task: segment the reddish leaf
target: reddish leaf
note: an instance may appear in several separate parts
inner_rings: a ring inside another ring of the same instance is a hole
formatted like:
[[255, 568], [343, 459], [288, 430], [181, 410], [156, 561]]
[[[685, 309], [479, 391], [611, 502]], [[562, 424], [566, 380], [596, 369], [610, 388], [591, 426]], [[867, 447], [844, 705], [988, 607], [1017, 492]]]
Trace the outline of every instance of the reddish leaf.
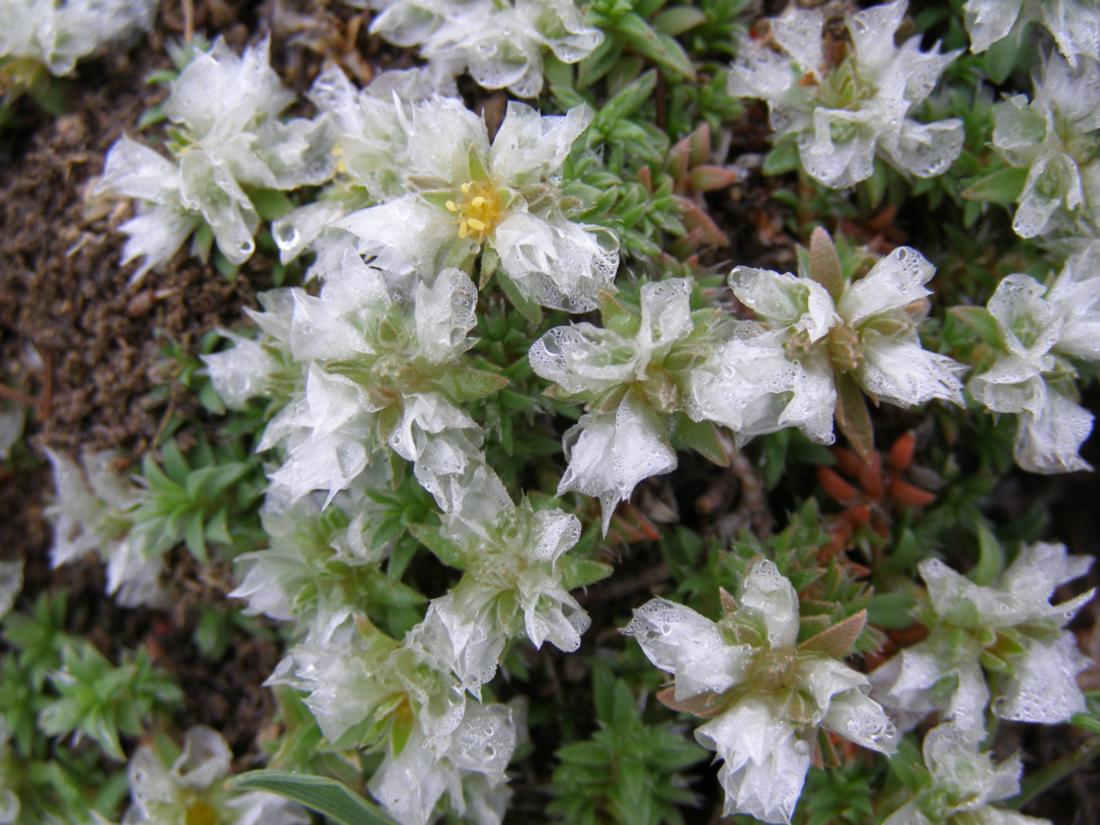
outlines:
[[896, 440], [889, 450], [887, 461], [890, 467], [900, 472], [905, 470], [911, 465], [914, 455], [916, 443], [916, 437], [914, 432], [910, 430], [905, 433]]
[[834, 658], [841, 659], [848, 655], [862, 632], [866, 624], [866, 609], [857, 613], [817, 634], [799, 645], [799, 650], [821, 652]]

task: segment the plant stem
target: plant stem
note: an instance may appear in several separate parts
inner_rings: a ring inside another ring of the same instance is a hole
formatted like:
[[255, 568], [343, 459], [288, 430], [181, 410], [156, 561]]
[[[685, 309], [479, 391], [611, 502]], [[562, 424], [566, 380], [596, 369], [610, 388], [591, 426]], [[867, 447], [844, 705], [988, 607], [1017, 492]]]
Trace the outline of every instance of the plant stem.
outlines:
[[1015, 808], [1021, 807], [1100, 755], [1100, 736], [1093, 736], [1074, 751], [1051, 764], [1035, 772], [1023, 781], [1020, 793], [1005, 802]]

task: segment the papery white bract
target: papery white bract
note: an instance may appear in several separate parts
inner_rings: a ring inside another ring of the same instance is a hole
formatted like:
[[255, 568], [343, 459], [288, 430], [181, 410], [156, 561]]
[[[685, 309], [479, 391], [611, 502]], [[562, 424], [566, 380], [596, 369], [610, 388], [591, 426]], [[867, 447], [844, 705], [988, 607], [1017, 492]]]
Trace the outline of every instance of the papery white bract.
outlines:
[[333, 266], [326, 260], [330, 237], [347, 234], [336, 225], [349, 215], [377, 201], [399, 197], [405, 191], [404, 174], [409, 161], [400, 114], [402, 104], [427, 101], [439, 96], [454, 98], [457, 94], [453, 78], [435, 67], [388, 71], [378, 74], [366, 88], [358, 89], [337, 66], [329, 66], [316, 78], [308, 96], [330, 125], [334, 153], [337, 158], [334, 181], [313, 200], [274, 221], [271, 234], [279, 249], [281, 262], [287, 263], [312, 246], [320, 255], [310, 274], [321, 276]]
[[509, 501], [492, 522], [476, 526], [476, 531], [460, 524], [444, 536], [465, 559], [465, 575], [447, 594], [432, 601], [424, 621], [410, 632], [407, 643], [441, 668], [452, 671], [466, 689], [480, 696], [480, 688], [494, 676], [505, 643], [512, 638], [523, 633], [537, 649], [547, 642], [566, 652], [576, 651], [591, 619], [563, 585], [559, 558], [579, 541], [580, 521], [574, 516], [557, 509], [535, 511], [526, 503], [514, 508]]
[[617, 242], [605, 229], [571, 222], [560, 209], [560, 169], [574, 142], [592, 120], [591, 110], [578, 106], [563, 116], [543, 117], [525, 104], [512, 102], [491, 147], [484, 122], [457, 100], [438, 98], [405, 106], [400, 114], [408, 160], [404, 166], [407, 195], [355, 213], [336, 225], [358, 236], [360, 254], [375, 256], [375, 264], [395, 271], [416, 272], [427, 281], [442, 267], [466, 265], [480, 249], [492, 250], [499, 261], [498, 276], [509, 279], [522, 296], [545, 306], [580, 312], [595, 309], [597, 292], [610, 286], [618, 267]]
[[516, 743], [516, 726], [510, 709], [500, 705], [483, 705], [468, 697], [450, 672], [438, 669], [436, 661], [421, 648], [415, 628], [402, 644], [382, 634], [362, 615], [347, 607], [316, 618], [305, 640], [291, 648], [266, 684], [285, 684], [309, 694], [304, 699], [328, 741], [339, 744], [349, 731], [356, 731], [356, 744], [371, 746], [385, 742], [386, 758], [369, 785], [388, 813], [404, 825], [425, 825], [434, 819], [438, 802], [444, 797], [454, 811], [476, 817], [476, 821], [498, 825], [507, 793], [504, 772]]
[[71, 73], [77, 61], [101, 50], [109, 44], [131, 39], [140, 32], [150, 30], [157, 5], [156, 0], [66, 0], [62, 3], [51, 0], [0, 0], [0, 17], [5, 24], [0, 31], [0, 63], [10, 59], [28, 59], [44, 65], [52, 75], [63, 76]]
[[385, 760], [370, 782], [370, 790], [401, 825], [426, 825], [433, 820], [437, 802], [446, 795], [451, 810], [479, 825], [499, 825], [508, 796], [505, 771], [515, 747], [516, 731], [511, 709], [501, 704], [484, 705], [470, 702], [458, 727], [442, 736], [415, 726], [400, 753], [388, 752]]
[[769, 560], [758, 560], [744, 579], [737, 598], [739, 606], [715, 624], [686, 606], [656, 598], [639, 608], [623, 632], [636, 638], [651, 663], [675, 676], [673, 708], [705, 707], [710, 720], [696, 730], [696, 739], [725, 762], [718, 774], [726, 794], [724, 814], [746, 813], [769, 823], [789, 823], [809, 767], [817, 729], [820, 725], [863, 746], [889, 754], [894, 750], [897, 732], [881, 707], [867, 696], [868, 678], [823, 653], [798, 648], [799, 600], [791, 584]]
[[1050, 724], [1061, 723], [1085, 708], [1084, 698], [1076, 682], [1076, 674], [1088, 664], [1071, 634], [1061, 629], [1093, 594], [1093, 590], [1055, 606], [1049, 602], [1057, 586], [1084, 575], [1093, 564], [1090, 557], [1066, 555], [1065, 546], [1041, 543], [1024, 547], [993, 587], [978, 586], [937, 560], [924, 560], [918, 569], [927, 586], [930, 601], [929, 638], [901, 651], [871, 674], [875, 697], [899, 717], [904, 726], [912, 726], [934, 709], [973, 735], [984, 729], [984, 712], [991, 695], [979, 660], [986, 649], [1007, 660], [1008, 670], [998, 678], [999, 688], [992, 704], [993, 713], [1001, 718]]
[[227, 825], [308, 825], [310, 818], [306, 811], [296, 803], [274, 794], [259, 791], [237, 792], [228, 789], [224, 784], [230, 773], [231, 751], [219, 732], [204, 726], [195, 726], [185, 734], [181, 754], [169, 767], [165, 765], [151, 746], [142, 746], [134, 754], [129, 765], [128, 774], [132, 803], [123, 820], [124, 824], [176, 822], [223, 822]]
[[691, 283], [683, 278], [643, 284], [640, 291], [640, 314], [629, 321], [633, 334], [583, 323], [551, 329], [532, 345], [528, 356], [534, 372], [560, 387], [560, 393], [588, 402], [591, 409], [564, 437], [565, 453], [569, 463], [558, 489], [558, 494], [575, 491], [601, 499], [605, 534], [616, 504], [629, 498], [634, 487], [647, 477], [672, 471], [678, 462], [669, 440], [669, 415], [686, 408], [675, 372], [665, 365], [675, 351], [689, 349], [697, 324], [690, 307]]
[[143, 498], [141, 489], [117, 473], [113, 465], [119, 456], [110, 452], [85, 452], [79, 465], [61, 453], [46, 450], [54, 472], [55, 501], [44, 510], [54, 527], [54, 541], [50, 552], [51, 564], [55, 567], [95, 551], [108, 567], [107, 591], [123, 606], [164, 606], [167, 597], [158, 582], [164, 564], [161, 558], [146, 556], [144, 542], [132, 533], [133, 513]]
[[1077, 453], [1092, 429], [1093, 415], [1073, 400], [1075, 369], [1072, 361], [1100, 362], [1100, 353], [1096, 346], [1094, 314], [1100, 305], [1100, 278], [1089, 273], [1079, 278], [1084, 260], [1073, 258], [1048, 288], [1024, 274], [1012, 274], [1002, 279], [988, 303], [988, 311], [1000, 333], [999, 357], [984, 371], [973, 376], [967, 384], [968, 392], [983, 406], [997, 413], [1013, 413], [1019, 416], [1014, 454], [1017, 464], [1028, 471], [1051, 474], [1091, 468]]
[[293, 380], [291, 402], [269, 422], [257, 449], [281, 448], [286, 459], [271, 477], [296, 500], [314, 490], [328, 490], [329, 500], [363, 473], [379, 451], [387, 448], [413, 463], [417, 478], [448, 513], [458, 506], [447, 478], [472, 473], [480, 460], [481, 429], [456, 403], [467, 399], [462, 379], [471, 375], [496, 387], [496, 378], [489, 373], [471, 372], [460, 361], [472, 342], [467, 336], [475, 324], [476, 288], [466, 275], [455, 268], [439, 272], [431, 285], [368, 267], [347, 244], [317, 297], [295, 287], [266, 297], [273, 310], [255, 317], [266, 333], [257, 344], [242, 344], [207, 361], [217, 378], [215, 386], [227, 402], [238, 403], [261, 390], [279, 362], [288, 364], [279, 374]]
[[369, 5], [379, 11], [370, 29], [395, 45], [405, 47], [420, 45], [422, 54], [431, 64], [454, 75], [466, 71], [484, 88], [506, 88], [518, 97], [537, 97], [543, 86], [543, 57], [548, 52], [565, 63], [575, 63], [591, 53], [604, 39], [599, 29], [584, 25], [582, 15], [572, 0], [509, 0], [502, 2], [487, 0], [370, 0]]
[[912, 248], [900, 247], [879, 261], [865, 277], [844, 285], [838, 300], [812, 278], [740, 266], [730, 273], [729, 283], [738, 299], [754, 313], [756, 321], [743, 326], [692, 375], [693, 417], [710, 419], [730, 427], [741, 444], [756, 435], [796, 426], [817, 443], [833, 442], [833, 415], [837, 400], [836, 382], [842, 374], [851, 378], [869, 397], [907, 408], [936, 399], [962, 403], [962, 386], [958, 377], [964, 368], [949, 358], [923, 349], [916, 329], [925, 312], [921, 302], [932, 292], [925, 286], [935, 272], [930, 263]]
[[1096, 158], [1100, 140], [1100, 64], [1086, 59], [1076, 71], [1057, 54], [1045, 60], [1036, 76], [1032, 100], [1019, 93], [994, 106], [993, 144], [996, 150], [1011, 166], [1029, 171], [1014, 217], [1013, 229], [1024, 238], [1051, 236], [1057, 233], [1095, 237], [1100, 233], [1100, 162]]
[[904, 173], [930, 178], [945, 172], [959, 155], [963, 141], [963, 124], [958, 118], [923, 124], [909, 117], [912, 110], [931, 94], [939, 77], [958, 53], [920, 52], [918, 34], [897, 48], [893, 40], [907, 8], [907, 0], [898, 0], [849, 15], [845, 21], [852, 41], [848, 55], [837, 65], [828, 65], [821, 40], [826, 17], [821, 10], [791, 6], [783, 16], [772, 20], [772, 36], [782, 54], [745, 36], [738, 43], [738, 58], [730, 74], [729, 91], [734, 96], [759, 98], [768, 102], [770, 122], [777, 138], [796, 141], [804, 170], [821, 183], [832, 188], [847, 188], [872, 176], [876, 154]]
[[973, 733], [949, 723], [940, 725], [926, 733], [922, 747], [924, 762], [931, 779], [930, 787], [924, 788], [910, 801], [886, 818], [883, 825], [962, 825], [967, 822], [989, 825], [1050, 825], [1048, 820], [1022, 815], [1011, 809], [998, 807], [991, 804], [1014, 797], [1019, 791], [1019, 778], [1023, 768], [1018, 753], [995, 765], [990, 752], [981, 752]]
[[1037, 21], [1047, 29], [1065, 58], [1075, 67], [1081, 57], [1100, 60], [1100, 10], [1094, 0], [968, 0], [963, 8], [965, 24], [971, 39], [971, 52], [981, 53], [1008, 36], [1020, 40], [1024, 26], [1030, 21]]
[[197, 53], [176, 79], [163, 106], [166, 115], [178, 128], [171, 161], [125, 136], [109, 151], [98, 191], [138, 199], [138, 214], [121, 227], [130, 236], [123, 253], [123, 264], [140, 256], [145, 259], [132, 278], [138, 281], [149, 269], [167, 262], [194, 230], [204, 224], [209, 227], [221, 253], [232, 263], [241, 264], [253, 254], [260, 216], [243, 186], [286, 190], [327, 181], [335, 169], [330, 130], [326, 119], [280, 121], [279, 116], [294, 100], [294, 94], [285, 89], [268, 63], [268, 40], [238, 56], [220, 38], [209, 51]]

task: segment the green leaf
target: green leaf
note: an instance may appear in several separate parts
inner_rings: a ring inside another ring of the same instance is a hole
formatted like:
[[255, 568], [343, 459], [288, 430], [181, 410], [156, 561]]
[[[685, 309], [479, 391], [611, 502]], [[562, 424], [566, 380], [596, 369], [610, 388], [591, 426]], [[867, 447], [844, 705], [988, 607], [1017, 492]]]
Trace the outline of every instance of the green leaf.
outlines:
[[663, 10], [654, 17], [654, 27], [662, 33], [673, 37], [681, 34], [706, 22], [707, 18], [705, 12], [695, 6], [676, 6]]
[[885, 164], [880, 160], [876, 158], [871, 176], [864, 183], [869, 206], [873, 209], [877, 209], [880, 205], [886, 192], [888, 181], [888, 171]]
[[521, 294], [513, 281], [502, 270], [496, 280], [514, 308], [531, 324], [536, 327], [540, 325], [542, 320], [542, 311], [539, 305]]
[[283, 191], [272, 189], [255, 189], [248, 193], [256, 212], [262, 220], [269, 223], [283, 217], [294, 209], [294, 204]]
[[1015, 65], [1019, 54], [1021, 42], [1019, 36], [1009, 36], [1002, 38], [991, 46], [983, 56], [983, 62], [986, 75], [993, 84], [998, 85], [1007, 80]]
[[343, 825], [396, 825], [395, 821], [378, 808], [337, 780], [326, 777], [271, 770], [259, 770], [245, 773], [229, 779], [230, 786], [242, 790], [259, 790], [271, 792], [291, 799]]
[[891, 592], [876, 595], [871, 598], [867, 606], [868, 622], [874, 626], [886, 629], [899, 629], [911, 626], [913, 622], [911, 611], [915, 601], [909, 594], [902, 592]]
[[435, 555], [446, 565], [460, 570], [464, 569], [466, 564], [465, 555], [459, 547], [442, 536], [437, 528], [421, 524], [410, 524], [408, 528], [409, 532]]
[[190, 553], [198, 560], [205, 563], [208, 559], [206, 551], [205, 530], [203, 512], [192, 512], [187, 521], [184, 528], [184, 541]]
[[865, 462], [869, 461], [874, 445], [873, 426], [867, 405], [860, 388], [848, 374], [837, 374], [836, 379], [837, 399], [835, 412], [837, 426], [858, 454]]
[[440, 376], [439, 383], [452, 400], [460, 404], [494, 395], [509, 384], [508, 378], [500, 374], [462, 365], [452, 365]]
[[165, 472], [175, 482], [179, 484], [185, 484], [190, 469], [186, 461], [183, 457], [174, 438], [164, 443], [160, 451]]
[[694, 66], [690, 58], [677, 41], [667, 35], [657, 32], [638, 14], [630, 12], [616, 20], [616, 30], [637, 53], [649, 58], [659, 65], [692, 81], [696, 79]]
[[984, 307], [972, 306], [956, 306], [949, 309], [951, 314], [979, 336], [982, 341], [1000, 351], [1005, 351], [1007, 347], [1002, 327], [999, 321]]
[[678, 449], [692, 449], [713, 463], [721, 467], [729, 467], [729, 457], [724, 448], [716, 425], [711, 421], [695, 422], [685, 415], [679, 413], [674, 420], [671, 438], [672, 445]]
[[772, 176], [784, 174], [796, 171], [800, 165], [800, 158], [797, 145], [792, 140], [780, 140], [764, 158], [761, 169], [762, 173], [766, 176]]
[[621, 47], [617, 41], [606, 36], [601, 44], [590, 54], [579, 63], [578, 67], [576, 84], [578, 89], [584, 89], [597, 82], [608, 73], [617, 61], [621, 53]]
[[581, 559], [566, 555], [558, 561], [563, 586], [568, 590], [585, 587], [607, 578], [612, 575], [614, 569], [611, 565], [588, 559]]
[[1008, 206], [1015, 203], [1022, 192], [1028, 176], [1028, 168], [1003, 167], [977, 180], [961, 192], [964, 199], [995, 203]]
[[971, 572], [970, 576], [974, 583], [983, 586], [992, 586], [999, 578], [1005, 567], [1005, 556], [1003, 548], [995, 535], [984, 525], [978, 525], [979, 561]]

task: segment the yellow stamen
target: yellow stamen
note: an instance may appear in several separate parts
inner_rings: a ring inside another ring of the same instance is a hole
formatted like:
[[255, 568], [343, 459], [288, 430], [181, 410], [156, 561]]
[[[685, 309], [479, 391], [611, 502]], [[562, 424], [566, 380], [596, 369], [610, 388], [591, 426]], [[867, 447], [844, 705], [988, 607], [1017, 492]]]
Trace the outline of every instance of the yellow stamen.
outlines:
[[458, 220], [457, 234], [459, 239], [471, 238], [479, 244], [483, 243], [501, 221], [504, 212], [499, 193], [492, 181], [478, 180], [465, 182], [459, 187], [461, 194], [457, 199], [444, 201], [447, 211], [455, 215]]

